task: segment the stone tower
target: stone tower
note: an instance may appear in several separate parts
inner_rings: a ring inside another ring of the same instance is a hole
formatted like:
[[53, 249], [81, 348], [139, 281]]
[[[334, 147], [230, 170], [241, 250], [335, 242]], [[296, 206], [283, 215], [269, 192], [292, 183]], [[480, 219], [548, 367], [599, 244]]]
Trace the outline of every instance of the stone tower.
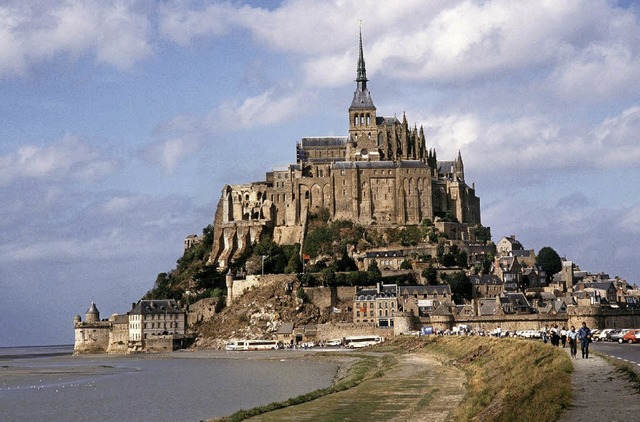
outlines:
[[349, 111], [349, 140], [347, 146], [347, 155], [354, 161], [379, 161], [377, 125], [376, 121], [376, 108], [373, 103], [370, 93], [367, 87], [367, 78], [362, 43], [362, 35], [360, 31], [359, 40], [359, 55], [357, 67], [357, 75], [356, 79], [357, 85]]
[[95, 322], [99, 322], [100, 320], [100, 315], [98, 310], [94, 302], [92, 301], [89, 309], [87, 310], [85, 318], [85, 322], [90, 323]]
[[230, 268], [225, 277], [226, 284], [227, 290], [227, 301], [226, 305], [229, 306], [233, 303], [233, 275], [231, 270]]

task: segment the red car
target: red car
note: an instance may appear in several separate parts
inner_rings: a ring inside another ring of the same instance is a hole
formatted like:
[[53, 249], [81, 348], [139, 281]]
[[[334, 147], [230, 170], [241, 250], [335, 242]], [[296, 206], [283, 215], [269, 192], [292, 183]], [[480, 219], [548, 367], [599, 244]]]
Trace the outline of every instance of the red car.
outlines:
[[621, 342], [626, 342], [630, 344], [635, 343], [640, 343], [640, 329], [632, 329], [627, 332], [622, 339]]

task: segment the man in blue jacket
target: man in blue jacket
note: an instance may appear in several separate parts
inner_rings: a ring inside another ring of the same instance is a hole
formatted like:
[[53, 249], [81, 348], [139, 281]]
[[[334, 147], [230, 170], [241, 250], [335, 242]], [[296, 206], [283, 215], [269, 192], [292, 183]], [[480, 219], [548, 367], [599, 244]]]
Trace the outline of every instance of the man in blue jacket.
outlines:
[[580, 340], [581, 344], [582, 358], [588, 359], [589, 351], [589, 344], [591, 340], [591, 330], [587, 326], [586, 322], [582, 322], [582, 327], [578, 331], [578, 337]]

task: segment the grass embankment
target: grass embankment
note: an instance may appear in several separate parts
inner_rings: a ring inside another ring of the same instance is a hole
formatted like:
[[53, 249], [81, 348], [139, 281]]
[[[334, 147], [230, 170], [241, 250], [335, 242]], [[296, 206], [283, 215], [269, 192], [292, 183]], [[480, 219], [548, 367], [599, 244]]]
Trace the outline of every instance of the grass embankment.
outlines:
[[573, 367], [567, 355], [564, 351], [539, 342], [517, 339], [501, 339], [481, 337], [439, 337], [425, 341], [406, 338], [399, 338], [390, 344], [393, 348], [412, 351], [417, 350], [426, 352], [437, 357], [444, 363], [462, 369], [467, 375], [467, 393], [465, 397], [452, 415], [455, 420], [510, 421], [516, 419], [520, 421], [555, 421], [571, 402], [571, 374]]
[[[239, 421], [257, 415], [266, 420], [357, 420], [366, 415], [369, 420], [403, 419], [407, 420], [427, 418], [435, 414], [445, 415], [447, 419], [459, 421], [477, 420], [486, 421], [555, 421], [571, 401], [571, 374], [573, 367], [567, 354], [563, 351], [540, 342], [514, 339], [500, 339], [481, 337], [435, 337], [429, 338], [401, 337], [372, 350], [382, 353], [376, 357], [366, 356], [352, 366], [346, 377], [333, 386], [282, 402], [238, 412], [220, 421]], [[433, 364], [421, 365], [414, 358], [429, 356]], [[455, 377], [458, 386], [450, 385]], [[295, 405], [316, 400], [300, 406]]]

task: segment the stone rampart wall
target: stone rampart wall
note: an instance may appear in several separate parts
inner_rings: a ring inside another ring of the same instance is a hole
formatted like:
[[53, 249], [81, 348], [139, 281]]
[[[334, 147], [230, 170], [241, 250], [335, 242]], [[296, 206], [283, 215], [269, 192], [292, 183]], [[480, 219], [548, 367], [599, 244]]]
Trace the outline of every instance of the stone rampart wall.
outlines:
[[166, 336], [155, 336], [147, 338], [144, 342], [144, 348], [145, 352], [150, 353], [154, 353], [169, 352], [173, 351], [173, 336], [168, 335]]
[[129, 328], [128, 323], [113, 323], [109, 335], [107, 353], [118, 354], [124, 354], [127, 352], [129, 332], [128, 329]]
[[328, 324], [321, 324], [317, 326], [317, 339], [320, 340], [340, 339], [347, 336], [364, 335], [379, 335], [387, 339], [394, 337], [394, 331], [390, 328], [384, 329], [375, 327], [373, 324], [368, 324], [362, 323], [358, 324], [352, 323], [346, 323], [332, 324], [326, 323]]
[[109, 339], [111, 328], [111, 322], [100, 322], [86, 323], [81, 323], [75, 324], [74, 329], [75, 329], [74, 354], [106, 353], [109, 343]]

